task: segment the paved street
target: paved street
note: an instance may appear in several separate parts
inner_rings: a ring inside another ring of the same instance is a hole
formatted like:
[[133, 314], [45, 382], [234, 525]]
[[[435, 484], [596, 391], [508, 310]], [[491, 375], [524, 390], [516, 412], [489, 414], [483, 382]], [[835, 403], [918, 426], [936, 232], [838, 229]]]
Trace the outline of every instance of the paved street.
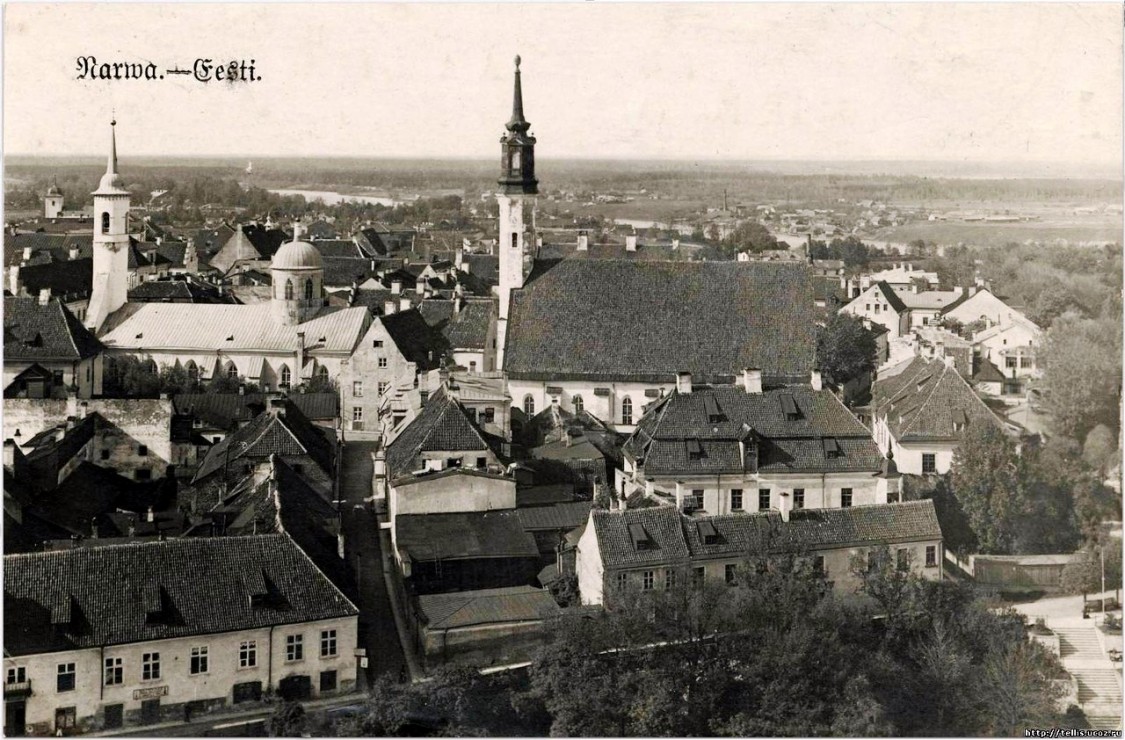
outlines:
[[346, 538], [347, 555], [358, 580], [360, 617], [360, 645], [366, 648], [369, 660], [367, 674], [368, 682], [380, 674], [400, 675], [405, 665], [383, 576], [383, 558], [377, 520], [366, 499], [371, 498], [373, 469], [371, 454], [378, 446], [373, 442], [347, 442], [344, 448], [341, 474], [342, 522]]

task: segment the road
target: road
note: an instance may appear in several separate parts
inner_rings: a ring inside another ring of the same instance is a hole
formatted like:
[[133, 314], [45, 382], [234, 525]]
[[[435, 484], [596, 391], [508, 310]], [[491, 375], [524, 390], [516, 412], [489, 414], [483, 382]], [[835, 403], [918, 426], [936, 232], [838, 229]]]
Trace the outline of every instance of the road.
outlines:
[[373, 465], [371, 455], [378, 445], [373, 442], [347, 442], [344, 446], [340, 484], [342, 523], [345, 534], [347, 556], [358, 581], [360, 618], [359, 625], [359, 645], [367, 649], [368, 663], [366, 678], [369, 685], [378, 675], [387, 674], [398, 678], [405, 669], [405, 662], [395, 625], [383, 575], [383, 561], [381, 539], [375, 514], [365, 500], [372, 496]]

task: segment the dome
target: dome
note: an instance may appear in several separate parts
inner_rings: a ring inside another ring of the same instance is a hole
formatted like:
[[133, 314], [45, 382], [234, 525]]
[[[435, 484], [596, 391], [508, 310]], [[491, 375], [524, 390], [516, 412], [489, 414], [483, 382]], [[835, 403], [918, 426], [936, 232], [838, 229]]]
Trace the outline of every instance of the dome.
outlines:
[[269, 269], [282, 269], [286, 270], [299, 269], [322, 269], [323, 263], [321, 254], [317, 248], [308, 242], [298, 241], [291, 241], [282, 245], [274, 255]]
[[60, 196], [61, 192], [57, 186], [53, 184], [47, 191], [47, 196]]

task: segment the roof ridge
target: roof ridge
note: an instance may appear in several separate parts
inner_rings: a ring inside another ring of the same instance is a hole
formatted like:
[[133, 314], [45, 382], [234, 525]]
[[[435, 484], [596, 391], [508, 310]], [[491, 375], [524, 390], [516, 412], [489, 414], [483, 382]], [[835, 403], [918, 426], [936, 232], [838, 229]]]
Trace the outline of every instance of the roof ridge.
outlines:
[[[921, 415], [932, 398], [939, 384], [944, 380], [946, 371], [950, 369], [943, 361], [942, 366], [938, 371], [939, 375], [931, 385], [925, 398], [915, 408], [914, 413], [905, 425], [899, 430], [899, 436], [904, 436]], [[923, 370], [930, 370], [929, 364], [923, 366]]]

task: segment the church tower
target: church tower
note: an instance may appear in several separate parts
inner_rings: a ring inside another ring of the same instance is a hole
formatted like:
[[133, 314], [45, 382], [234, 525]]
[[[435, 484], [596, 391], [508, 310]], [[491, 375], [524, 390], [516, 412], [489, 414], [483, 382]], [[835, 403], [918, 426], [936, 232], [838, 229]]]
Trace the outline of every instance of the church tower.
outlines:
[[102, 176], [98, 189], [94, 191], [93, 272], [92, 292], [86, 319], [87, 326], [97, 333], [108, 316], [123, 306], [127, 299], [129, 236], [127, 232], [127, 218], [130, 207], [130, 192], [124, 188], [118, 170], [115, 135], [116, 121], [112, 119], [110, 145], [106, 173]]
[[280, 325], [295, 326], [311, 319], [320, 311], [324, 304], [322, 255], [314, 245], [300, 240], [300, 223], [295, 223], [293, 227], [293, 240], [281, 246], [273, 256], [270, 267], [272, 282], [271, 310], [274, 321]]
[[526, 237], [524, 223], [525, 200], [533, 207], [538, 191], [534, 168], [534, 147], [536, 139], [528, 134], [531, 125], [524, 119], [520, 70], [520, 56], [515, 57], [514, 93], [512, 117], [506, 125], [507, 132], [499, 139], [502, 146], [500, 191], [497, 195], [499, 207], [498, 239], [499, 245], [499, 301], [497, 367], [503, 369], [503, 364], [511, 291], [522, 287], [525, 279], [525, 264], [524, 243]]

